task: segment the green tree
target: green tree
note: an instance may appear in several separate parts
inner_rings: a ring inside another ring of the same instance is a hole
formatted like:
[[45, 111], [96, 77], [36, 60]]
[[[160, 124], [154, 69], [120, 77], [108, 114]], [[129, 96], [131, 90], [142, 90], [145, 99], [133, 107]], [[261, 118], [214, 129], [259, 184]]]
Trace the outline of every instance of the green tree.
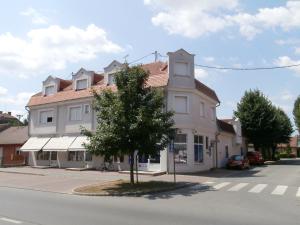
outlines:
[[246, 91], [240, 102], [238, 103], [237, 107], [237, 111], [234, 112], [235, 116], [239, 118], [241, 122], [244, 135], [248, 138], [249, 142], [253, 143], [255, 150], [261, 149], [265, 151], [272, 149], [272, 158], [274, 155], [277, 143], [288, 143], [290, 135], [293, 131], [292, 126], [290, 120], [283, 110], [274, 106], [270, 100], [259, 90], [249, 90], [251, 91]]
[[173, 112], [166, 111], [164, 104], [163, 90], [152, 88], [146, 85], [149, 75], [141, 66], [137, 66], [129, 67], [127, 64], [124, 69], [114, 75], [117, 91], [113, 91], [109, 89], [105, 90], [100, 93], [94, 92], [94, 102], [93, 107], [97, 114], [97, 127], [95, 132], [91, 132], [83, 129], [83, 133], [89, 137], [90, 143], [86, 147], [92, 154], [101, 155], [107, 158], [114, 156], [126, 155], [130, 156], [130, 178], [131, 184], [134, 184], [134, 153], [137, 149], [140, 155], [145, 154], [154, 154], [164, 149], [174, 135], [175, 131], [173, 127], [174, 123], [172, 118]]
[[293, 112], [295, 124], [298, 130], [298, 133], [300, 133], [300, 97], [299, 95], [294, 104], [294, 106]]

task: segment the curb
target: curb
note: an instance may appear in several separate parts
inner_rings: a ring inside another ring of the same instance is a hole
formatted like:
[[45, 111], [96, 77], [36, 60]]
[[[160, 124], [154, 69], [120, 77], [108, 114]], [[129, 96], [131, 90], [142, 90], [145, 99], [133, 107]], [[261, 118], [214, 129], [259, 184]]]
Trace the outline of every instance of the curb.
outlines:
[[0, 173], [9, 173], [14, 174], [29, 175], [43, 176], [47, 176], [45, 174], [33, 173], [22, 172], [12, 171], [4, 171], [0, 170]]
[[104, 196], [110, 197], [108, 196], [116, 197], [129, 196], [134, 197], [138, 197], [146, 195], [153, 194], [161, 193], [175, 190], [185, 188], [194, 186], [198, 184], [199, 183], [185, 183], [174, 187], [166, 188], [158, 190], [152, 191], [136, 192], [132, 192], [119, 194], [101, 193], [90, 193], [78, 192], [74, 190], [78, 188], [74, 188], [72, 191], [73, 196], [74, 195], [87, 196], [99, 196], [106, 197]]

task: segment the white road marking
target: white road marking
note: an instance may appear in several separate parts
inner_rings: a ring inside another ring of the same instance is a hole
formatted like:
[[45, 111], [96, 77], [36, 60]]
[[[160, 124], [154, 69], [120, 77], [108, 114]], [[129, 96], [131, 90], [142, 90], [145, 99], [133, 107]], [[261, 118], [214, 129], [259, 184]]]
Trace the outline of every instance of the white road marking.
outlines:
[[230, 184], [230, 182], [225, 182], [218, 184], [212, 187], [217, 190], [218, 190]]
[[267, 187], [267, 184], [257, 184], [257, 185], [253, 187], [253, 188], [248, 191], [248, 192], [255, 193], [260, 193], [263, 189]]
[[300, 197], [300, 187], [299, 187], [297, 192], [296, 197]]
[[289, 186], [279, 185], [273, 190], [274, 191], [270, 194], [277, 195], [283, 195], [286, 191], [288, 187]]
[[206, 181], [208, 182], [204, 182], [204, 184], [208, 184], [209, 185], [210, 184], [214, 184], [216, 182], [210, 181]]
[[16, 224], [21, 224], [22, 222], [17, 220], [9, 219], [11, 218], [1, 217], [0, 220], [7, 222], [13, 223]]
[[228, 191], [238, 191], [247, 186], [249, 183], [240, 183], [236, 185], [229, 189]]

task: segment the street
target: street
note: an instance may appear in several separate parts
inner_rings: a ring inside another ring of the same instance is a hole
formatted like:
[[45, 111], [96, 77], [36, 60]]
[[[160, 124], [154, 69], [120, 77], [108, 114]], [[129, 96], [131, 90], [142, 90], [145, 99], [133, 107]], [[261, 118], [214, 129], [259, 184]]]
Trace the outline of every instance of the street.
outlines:
[[194, 224], [213, 225], [217, 224], [228, 225], [251, 225], [256, 224], [265, 225], [270, 224], [274, 225], [279, 224], [295, 225], [300, 223], [300, 159], [284, 160], [272, 165], [258, 167], [248, 170], [235, 172], [225, 177], [216, 177], [212, 175], [210, 181], [188, 188], [170, 192], [141, 197], [89, 197], [45, 192], [6, 187], [0, 187], [0, 194], [1, 203], [0, 212], [0, 224], [6, 225], [13, 224], [36, 225], [79, 225], [83, 224], [88, 225], [103, 224], [107, 225], [114, 224], [134, 225], [167, 224]]

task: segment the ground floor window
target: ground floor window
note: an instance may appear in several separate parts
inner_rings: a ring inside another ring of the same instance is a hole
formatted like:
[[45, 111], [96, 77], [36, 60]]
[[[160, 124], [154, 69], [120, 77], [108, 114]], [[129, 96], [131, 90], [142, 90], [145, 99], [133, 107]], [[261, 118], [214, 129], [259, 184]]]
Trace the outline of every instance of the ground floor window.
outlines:
[[37, 151], [37, 160], [49, 160], [50, 158], [50, 152], [39, 151], [38, 153]]
[[68, 154], [68, 161], [84, 161], [84, 152], [82, 151], [69, 151]]
[[174, 144], [174, 149], [175, 159], [175, 163], [181, 163], [186, 164], [187, 162], [187, 134], [177, 134], [175, 135]]
[[20, 147], [16, 147], [15, 151], [16, 153], [16, 155], [21, 155]]
[[58, 152], [55, 151], [51, 152], [51, 159], [52, 161], [56, 161], [57, 159], [57, 153]]
[[194, 161], [197, 162], [203, 162], [203, 136], [195, 135], [194, 136]]
[[229, 158], [229, 149], [227, 144], [225, 147], [225, 157], [228, 158]]
[[85, 161], [92, 161], [92, 154], [91, 153], [87, 151], [86, 153], [85, 151]]

